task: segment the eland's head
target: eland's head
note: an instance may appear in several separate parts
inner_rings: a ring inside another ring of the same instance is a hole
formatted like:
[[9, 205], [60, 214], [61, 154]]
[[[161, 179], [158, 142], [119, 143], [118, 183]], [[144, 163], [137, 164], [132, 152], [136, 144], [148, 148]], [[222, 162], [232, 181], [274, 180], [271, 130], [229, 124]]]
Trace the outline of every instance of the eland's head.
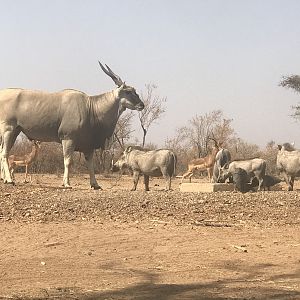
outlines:
[[144, 109], [144, 104], [141, 100], [139, 96], [134, 88], [130, 86], [127, 86], [118, 75], [117, 75], [106, 65], [105, 64], [106, 68], [99, 62], [99, 64], [104, 73], [111, 77], [112, 79], [118, 87], [117, 89], [118, 97], [120, 100], [120, 110], [123, 111], [127, 108], [132, 110], [136, 110], [140, 111]]

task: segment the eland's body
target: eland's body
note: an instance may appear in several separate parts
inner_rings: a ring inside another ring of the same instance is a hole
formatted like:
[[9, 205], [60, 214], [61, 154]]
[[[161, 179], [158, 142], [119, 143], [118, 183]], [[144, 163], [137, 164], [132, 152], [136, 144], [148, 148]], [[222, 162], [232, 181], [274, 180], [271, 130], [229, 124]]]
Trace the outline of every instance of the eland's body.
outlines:
[[9, 169], [7, 160], [11, 149], [19, 133], [22, 132], [31, 140], [38, 140], [42, 142], [55, 142], [62, 143], [65, 169], [63, 183], [64, 187], [70, 187], [69, 180], [69, 169], [74, 151], [79, 151], [83, 153], [86, 159], [90, 175], [90, 181], [91, 187], [98, 189], [100, 188], [95, 178], [93, 163], [93, 157], [94, 149], [103, 148], [106, 140], [112, 136], [118, 119], [120, 115], [126, 108], [134, 110], [142, 110], [145, 106], [133, 88], [125, 85], [121, 79], [111, 71], [108, 66], [106, 70], [100, 63], [100, 65], [104, 72], [112, 78], [118, 87], [114, 90], [100, 95], [90, 96], [82, 92], [74, 90], [65, 90], [55, 93], [50, 93], [20, 89], [6, 89], [0, 91], [0, 137], [2, 138], [0, 158], [1, 160], [1, 178], [8, 183], [13, 183]]

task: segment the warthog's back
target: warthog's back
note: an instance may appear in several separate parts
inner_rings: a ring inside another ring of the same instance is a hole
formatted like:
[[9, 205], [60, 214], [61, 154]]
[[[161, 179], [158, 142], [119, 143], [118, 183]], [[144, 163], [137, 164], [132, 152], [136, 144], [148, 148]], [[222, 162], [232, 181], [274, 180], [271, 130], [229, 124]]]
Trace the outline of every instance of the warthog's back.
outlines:
[[277, 167], [279, 171], [285, 171], [287, 174], [296, 176], [300, 176], [300, 151], [298, 150], [292, 151], [288, 151], [282, 150], [278, 152], [277, 157]]
[[132, 150], [128, 158], [128, 165], [134, 169], [139, 169], [143, 174], [153, 176], [159, 176], [162, 174], [161, 171], [162, 168], [167, 168], [173, 174], [175, 170], [176, 159], [174, 154], [172, 151], [165, 149], [160, 149], [158, 150], [144, 151], [136, 150]]
[[239, 161], [234, 161], [230, 163], [229, 167], [229, 171], [232, 173], [236, 172], [235, 171], [235, 169], [239, 168], [243, 169], [248, 173], [255, 171], [260, 171], [260, 170], [264, 172], [266, 167], [266, 163], [265, 160], [259, 158], [255, 158], [255, 159]]

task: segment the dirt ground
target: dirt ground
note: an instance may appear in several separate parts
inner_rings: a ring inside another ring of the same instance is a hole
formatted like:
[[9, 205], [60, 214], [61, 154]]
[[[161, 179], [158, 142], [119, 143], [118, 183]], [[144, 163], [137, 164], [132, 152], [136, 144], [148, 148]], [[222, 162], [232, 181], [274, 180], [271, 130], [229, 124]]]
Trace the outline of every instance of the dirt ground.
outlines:
[[121, 179], [98, 177], [102, 192], [89, 189], [88, 175], [72, 176], [73, 190], [60, 188], [62, 179], [54, 175], [38, 175], [31, 184], [20, 183], [23, 177], [17, 174], [17, 186], [0, 185], [0, 299], [141, 299], [300, 299], [300, 191], [287, 192], [283, 183], [284, 191], [257, 192], [244, 194], [231, 192], [201, 193], [179, 193], [179, 179], [173, 181], [173, 192], [163, 192], [164, 182], [160, 179], [151, 179], [149, 192], [144, 192], [141, 181], [136, 192], [130, 192], [131, 179], [123, 175]]

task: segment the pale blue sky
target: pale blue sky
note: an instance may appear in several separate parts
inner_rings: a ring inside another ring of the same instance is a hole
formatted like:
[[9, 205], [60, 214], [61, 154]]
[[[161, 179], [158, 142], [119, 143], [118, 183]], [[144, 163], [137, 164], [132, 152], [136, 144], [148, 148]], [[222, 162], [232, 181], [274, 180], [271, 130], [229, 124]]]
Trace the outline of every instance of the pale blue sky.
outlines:
[[79, 89], [89, 94], [101, 93], [114, 88], [114, 84], [99, 68], [97, 60], [106, 63], [129, 84], [135, 86], [138, 91], [142, 90], [147, 82], [157, 84], [159, 95], [167, 97], [167, 111], [160, 123], [150, 129], [148, 141], [163, 145], [165, 138], [174, 136], [176, 128], [184, 125], [196, 114], [200, 115], [216, 109], [221, 109], [227, 118], [233, 118], [233, 126], [240, 137], [247, 141], [263, 146], [272, 139], [276, 142], [294, 141], [300, 149], [300, 122], [296, 122], [289, 116], [292, 112], [291, 106], [300, 102], [300, 96], [277, 85], [283, 75], [300, 74], [300, 1], [286, 0], [278, 1], [274, 0], [172, 1], [141, 0], [87, 1], [66, 0], [30, 1], [6, 1], [0, 0], [0, 35], [1, 39], [0, 56], [0, 88], [17, 87], [53, 91], [69, 88]]

